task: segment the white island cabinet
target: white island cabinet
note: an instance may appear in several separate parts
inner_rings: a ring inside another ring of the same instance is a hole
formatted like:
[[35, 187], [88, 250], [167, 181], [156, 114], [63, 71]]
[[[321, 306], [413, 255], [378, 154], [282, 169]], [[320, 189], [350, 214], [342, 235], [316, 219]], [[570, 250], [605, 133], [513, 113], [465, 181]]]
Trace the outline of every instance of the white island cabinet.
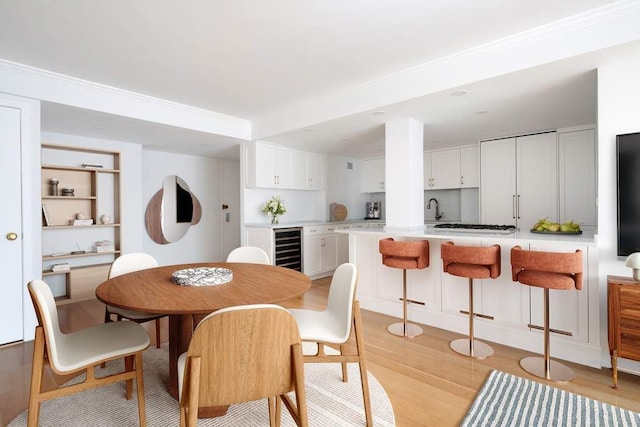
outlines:
[[407, 276], [410, 320], [463, 334], [468, 334], [468, 282], [466, 278], [456, 277], [443, 272], [440, 248], [441, 242], [450, 241], [460, 245], [479, 246], [501, 245], [501, 275], [496, 279], [474, 280], [474, 312], [481, 314], [475, 319], [475, 334], [477, 338], [537, 353], [543, 353], [542, 319], [543, 313], [543, 291], [512, 281], [510, 253], [512, 247], [519, 246], [525, 249], [544, 251], [571, 252], [580, 249], [583, 254], [584, 281], [582, 290], [550, 291], [551, 347], [552, 357], [599, 368], [601, 360], [598, 293], [597, 252], [593, 228], [583, 230], [583, 235], [543, 235], [521, 230], [512, 234], [466, 233], [451, 231], [440, 231], [428, 226], [422, 233], [388, 233], [378, 230], [338, 230], [337, 233], [349, 233], [350, 262], [357, 264], [359, 271], [358, 298], [362, 308], [402, 318], [402, 270], [384, 267], [378, 248], [379, 239], [391, 237], [397, 240], [427, 239], [430, 244], [430, 266], [422, 270], [409, 270]]

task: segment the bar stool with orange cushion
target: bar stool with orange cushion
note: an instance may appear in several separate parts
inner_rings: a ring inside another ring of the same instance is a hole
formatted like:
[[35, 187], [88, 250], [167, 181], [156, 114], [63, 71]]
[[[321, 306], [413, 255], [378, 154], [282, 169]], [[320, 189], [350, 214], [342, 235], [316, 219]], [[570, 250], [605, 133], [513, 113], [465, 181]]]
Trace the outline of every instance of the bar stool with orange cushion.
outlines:
[[469, 338], [456, 339], [450, 342], [451, 349], [460, 354], [480, 359], [491, 356], [494, 352], [490, 345], [474, 340], [474, 316], [473, 279], [485, 279], [490, 278], [494, 279], [500, 276], [501, 257], [499, 244], [487, 247], [457, 246], [451, 241], [441, 243], [441, 256], [443, 263], [443, 271], [455, 276], [468, 278], [469, 286]]
[[427, 240], [407, 241], [396, 241], [392, 238], [388, 238], [379, 240], [379, 250], [382, 255], [382, 263], [386, 266], [393, 268], [398, 268], [403, 270], [403, 322], [394, 323], [388, 326], [388, 331], [395, 335], [411, 338], [420, 335], [423, 331], [420, 326], [407, 323], [407, 290], [406, 273], [407, 269], [423, 269], [429, 266], [429, 243]]
[[544, 357], [524, 357], [520, 362], [521, 367], [529, 373], [538, 377], [557, 382], [567, 382], [575, 379], [575, 374], [572, 369], [556, 361], [550, 360], [549, 341], [549, 289], [562, 290], [582, 290], [583, 266], [582, 250], [577, 250], [573, 253], [561, 253], [523, 250], [518, 246], [514, 246], [511, 251], [512, 280], [531, 286], [544, 288]]

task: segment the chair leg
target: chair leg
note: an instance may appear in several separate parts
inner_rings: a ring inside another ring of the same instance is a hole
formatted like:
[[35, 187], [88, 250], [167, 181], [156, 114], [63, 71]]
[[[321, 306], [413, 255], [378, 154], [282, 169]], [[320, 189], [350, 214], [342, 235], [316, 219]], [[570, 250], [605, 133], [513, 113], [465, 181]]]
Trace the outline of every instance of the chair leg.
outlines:
[[31, 380], [28, 415], [28, 427], [37, 427], [39, 419], [40, 401], [40, 395], [42, 383], [42, 379], [44, 364], [44, 332], [42, 326], [37, 326], [33, 352]]
[[565, 365], [550, 358], [550, 333], [549, 310], [549, 288], [544, 288], [544, 357], [528, 357], [521, 359], [520, 364], [525, 371], [540, 378], [560, 383], [565, 383], [573, 380], [576, 376], [574, 371]]
[[142, 357], [142, 352], [137, 352], [135, 356], [136, 381], [139, 417], [140, 426], [146, 426], [146, 408], [144, 394], [143, 366]]
[[373, 426], [372, 414], [368, 381], [368, 373], [366, 367], [366, 360], [364, 346], [363, 329], [359, 303], [358, 301], [354, 301], [354, 305], [353, 309], [354, 317], [353, 321], [354, 327], [354, 332], [358, 357], [362, 387], [363, 397], [363, 403], [365, 411], [366, 424], [370, 427]]
[[[124, 357], [125, 371], [132, 371], [134, 368], [134, 356], [132, 355], [131, 355]], [[129, 400], [132, 398], [133, 383], [133, 379], [129, 379], [125, 381], [126, 387], [126, 399]]]
[[[342, 372], [343, 382], [348, 382], [347, 362], [342, 362], [341, 364], [342, 368]], [[340, 347], [340, 355], [344, 355], [347, 348], [347, 344], [341, 344]]]
[[[104, 323], [112, 322], [111, 316], [106, 306], [105, 307], [105, 312]], [[100, 365], [101, 368], [104, 369], [106, 365], [106, 362], [102, 362]]]
[[155, 320], [155, 330], [156, 342], [156, 346], [159, 350], [161, 345], [160, 336], [160, 319], [158, 318], [156, 319]]
[[468, 283], [469, 304], [468, 313], [469, 338], [457, 339], [450, 342], [450, 348], [457, 353], [467, 356], [479, 359], [483, 359], [490, 356], [494, 353], [493, 349], [488, 345], [482, 342], [475, 340], [474, 331], [474, 319], [475, 315], [474, 310], [474, 297], [473, 278], [469, 278]]
[[395, 335], [409, 338], [413, 338], [423, 333], [422, 327], [408, 322], [407, 317], [408, 306], [407, 291], [407, 281], [406, 279], [407, 273], [406, 269], [403, 269], [403, 295], [402, 299], [403, 303], [403, 321], [389, 325], [387, 329], [390, 333]]

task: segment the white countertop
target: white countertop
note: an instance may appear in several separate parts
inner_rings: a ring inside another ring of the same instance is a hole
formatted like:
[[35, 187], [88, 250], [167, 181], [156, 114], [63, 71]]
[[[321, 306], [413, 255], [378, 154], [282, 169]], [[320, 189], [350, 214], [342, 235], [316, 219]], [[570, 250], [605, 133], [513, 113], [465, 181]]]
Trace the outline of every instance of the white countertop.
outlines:
[[279, 228], [300, 227], [308, 226], [325, 225], [344, 225], [360, 223], [385, 224], [385, 220], [376, 220], [354, 219], [347, 219], [349, 220], [332, 222], [318, 220], [316, 221], [278, 222], [278, 224], [264, 223], [251, 223], [245, 224], [245, 227], [268, 228], [275, 229]]
[[543, 234], [533, 233], [527, 229], [525, 230], [519, 229], [512, 233], [508, 234], [485, 232], [472, 232], [456, 231], [449, 229], [438, 229], [434, 228], [433, 224], [427, 224], [423, 230], [417, 231], [388, 231], [380, 229], [354, 229], [336, 230], [336, 232], [343, 233], [366, 234], [377, 234], [392, 237], [396, 236], [401, 237], [416, 237], [430, 239], [449, 239], [474, 241], [491, 239], [492, 240], [515, 241], [515, 240], [544, 241], [556, 243], [578, 243], [582, 244], [595, 245], [597, 240], [597, 236], [595, 227], [584, 227], [581, 234], [565, 234], [555, 233]]

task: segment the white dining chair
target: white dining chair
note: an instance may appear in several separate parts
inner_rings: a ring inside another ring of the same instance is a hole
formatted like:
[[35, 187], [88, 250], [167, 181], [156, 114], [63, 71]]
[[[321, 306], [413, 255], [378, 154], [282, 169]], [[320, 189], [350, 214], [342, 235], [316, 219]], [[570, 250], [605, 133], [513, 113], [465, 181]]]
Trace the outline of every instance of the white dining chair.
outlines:
[[[151, 255], [144, 253], [130, 253], [122, 255], [114, 260], [110, 268], [108, 276], [109, 279], [129, 273], [150, 268], [158, 267], [158, 262]], [[156, 347], [160, 348], [161, 343], [160, 334], [160, 319], [166, 315], [148, 313], [129, 310], [108, 305], [105, 306], [105, 324], [112, 321], [111, 315], [116, 315], [118, 321], [125, 319], [139, 323], [155, 320], [155, 327]], [[131, 286], [135, 286], [134, 282]]]
[[[337, 268], [333, 275], [329, 291], [327, 308], [322, 311], [317, 311], [305, 309], [288, 309], [297, 321], [302, 341], [317, 343], [317, 353], [313, 355], [303, 355], [304, 363], [342, 363], [343, 382], [348, 381], [346, 363], [359, 363], [365, 413], [367, 426], [373, 426], [365, 357], [363, 333], [359, 302], [355, 299], [358, 273], [356, 265], [349, 263], [344, 263]], [[354, 332], [356, 348], [356, 354], [345, 354], [352, 329]], [[325, 353], [324, 344], [339, 346], [340, 352], [336, 355]]]
[[262, 249], [258, 247], [249, 246], [245, 246], [236, 248], [230, 252], [227, 258], [227, 262], [252, 263], [259, 264], [263, 264], [270, 265], [269, 257], [266, 252]]
[[[139, 418], [140, 426], [146, 425], [142, 360], [142, 353], [150, 344], [149, 337], [144, 328], [134, 322], [116, 322], [97, 325], [64, 335], [60, 329], [56, 304], [50, 288], [43, 280], [35, 279], [27, 285], [38, 319], [35, 335], [28, 416], [28, 426], [37, 426], [38, 422], [41, 402], [98, 387], [124, 381], [126, 382], [126, 399], [132, 399], [133, 379], [136, 379]], [[44, 368], [48, 365], [56, 374], [62, 375], [87, 373], [85, 380], [76, 384], [59, 388], [42, 390]], [[97, 379], [94, 374], [94, 367], [104, 362], [121, 358], [125, 359], [125, 371]]]

